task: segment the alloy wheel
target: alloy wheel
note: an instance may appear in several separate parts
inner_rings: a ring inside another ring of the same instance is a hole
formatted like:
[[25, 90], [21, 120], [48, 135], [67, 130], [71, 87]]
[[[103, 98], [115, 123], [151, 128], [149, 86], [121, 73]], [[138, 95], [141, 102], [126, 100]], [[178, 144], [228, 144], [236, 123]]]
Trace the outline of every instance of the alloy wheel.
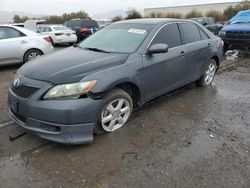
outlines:
[[124, 98], [120, 98], [112, 101], [108, 104], [101, 114], [101, 124], [103, 129], [108, 132], [112, 132], [122, 127], [127, 121], [131, 113], [132, 108], [128, 100]]

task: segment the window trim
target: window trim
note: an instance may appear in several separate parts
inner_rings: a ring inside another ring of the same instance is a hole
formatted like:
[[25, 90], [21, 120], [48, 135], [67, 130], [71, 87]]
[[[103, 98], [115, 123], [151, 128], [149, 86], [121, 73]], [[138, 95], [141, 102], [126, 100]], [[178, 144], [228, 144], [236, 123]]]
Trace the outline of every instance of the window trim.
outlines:
[[[153, 41], [156, 36], [162, 28], [170, 24], [177, 24], [180, 34], [182, 45], [175, 47], [169, 49], [173, 49], [178, 48], [183, 46], [192, 44], [203, 41], [203, 40], [198, 41], [186, 44], [183, 44], [183, 38], [180, 26], [180, 24], [185, 23], [190, 23], [195, 25], [198, 29], [202, 29], [204, 32], [208, 37], [207, 41], [208, 40], [212, 38], [201, 28], [203, 27], [200, 27], [197, 23], [188, 21], [172, 21], [174, 22], [169, 22], [164, 24], [159, 28], [158, 29], [155, 33], [150, 41], [144, 51], [143, 56], [146, 56], [147, 54], [147, 52]], [[200, 36], [201, 38], [201, 33]], [[200, 31], [199, 32], [200, 34]]]
[[[185, 44], [184, 44], [184, 40], [182, 40], [184, 46], [185, 45], [193, 44], [198, 42], [203, 41], [201, 36], [200, 29], [201, 29], [196, 23], [190, 22], [181, 22], [184, 23], [189, 23], [193, 25], [197, 28], [199, 33], [200, 39], [199, 41], [192, 42]], [[180, 27], [182, 39], [184, 38], [183, 33], [181, 26], [180, 24], [179, 28]]]
[[20, 36], [19, 37], [15, 37], [0, 39], [0, 40], [13, 39], [14, 39], [27, 36], [27, 35], [15, 28], [7, 25], [6, 26], [2, 25], [1, 27], [0, 25], [0, 28], [6, 28], [14, 30], [20, 34]]

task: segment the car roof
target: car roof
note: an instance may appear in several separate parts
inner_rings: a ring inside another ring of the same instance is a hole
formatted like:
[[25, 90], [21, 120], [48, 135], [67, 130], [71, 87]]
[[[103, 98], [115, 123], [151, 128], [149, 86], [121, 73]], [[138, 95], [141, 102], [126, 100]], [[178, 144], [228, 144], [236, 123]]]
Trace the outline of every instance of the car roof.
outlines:
[[153, 24], [151, 25], [163, 24], [171, 22], [184, 21], [192, 22], [193, 21], [182, 19], [166, 18], [146, 18], [142, 19], [135, 19], [127, 20], [116, 22], [117, 23], [123, 23], [134, 24], [132, 23], [137, 24]]

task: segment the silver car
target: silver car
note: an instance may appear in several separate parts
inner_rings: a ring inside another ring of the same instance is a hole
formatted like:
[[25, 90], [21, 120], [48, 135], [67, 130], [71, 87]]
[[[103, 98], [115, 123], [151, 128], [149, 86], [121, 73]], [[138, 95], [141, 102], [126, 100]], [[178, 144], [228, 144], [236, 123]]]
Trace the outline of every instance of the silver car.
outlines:
[[51, 43], [50, 38], [47, 36], [42, 36], [36, 33], [26, 29], [19, 27], [7, 25], [0, 25], [0, 64], [4, 64], [17, 62], [24, 63], [41, 55], [43, 55], [53, 51], [53, 47]]

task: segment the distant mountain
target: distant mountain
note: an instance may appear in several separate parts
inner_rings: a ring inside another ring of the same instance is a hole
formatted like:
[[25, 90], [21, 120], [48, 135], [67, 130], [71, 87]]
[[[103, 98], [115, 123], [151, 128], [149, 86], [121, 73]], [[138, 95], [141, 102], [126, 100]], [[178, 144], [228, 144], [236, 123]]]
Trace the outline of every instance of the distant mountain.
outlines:
[[34, 15], [36, 14], [32, 14], [21, 12], [14, 11], [16, 12], [14, 12], [0, 11], [0, 23], [9, 23], [13, 22], [13, 19], [14, 15], [24, 16], [28, 16], [30, 18], [40, 18], [45, 16], [47, 15], [40, 14]]

